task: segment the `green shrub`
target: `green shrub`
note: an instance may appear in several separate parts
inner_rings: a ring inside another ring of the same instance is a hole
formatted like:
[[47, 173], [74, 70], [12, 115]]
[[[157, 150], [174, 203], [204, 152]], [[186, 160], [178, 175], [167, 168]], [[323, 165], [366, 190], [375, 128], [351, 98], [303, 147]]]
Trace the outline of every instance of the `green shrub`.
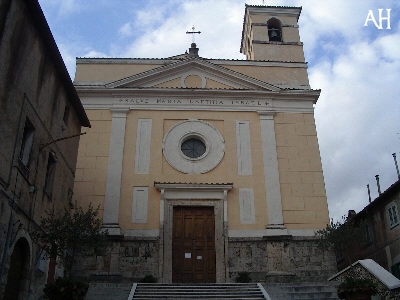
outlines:
[[147, 275], [139, 281], [141, 282], [139, 283], [156, 283], [157, 281], [157, 279], [152, 275]]
[[251, 282], [251, 280], [250, 273], [248, 272], [239, 272], [237, 277], [236, 278], [236, 282], [241, 283], [247, 283]]
[[366, 293], [364, 294], [374, 295], [378, 293], [378, 284], [373, 281], [369, 279], [364, 278], [360, 278], [346, 277], [344, 281], [338, 286], [338, 295], [340, 299], [346, 298], [347, 296], [348, 295], [361, 292]]
[[55, 282], [50, 284], [46, 284], [46, 285], [43, 291], [45, 295], [45, 299], [54, 300], [83, 300], [88, 290], [89, 286], [87, 283], [83, 282], [77, 281], [71, 278], [59, 277], [61, 278], [57, 278]]

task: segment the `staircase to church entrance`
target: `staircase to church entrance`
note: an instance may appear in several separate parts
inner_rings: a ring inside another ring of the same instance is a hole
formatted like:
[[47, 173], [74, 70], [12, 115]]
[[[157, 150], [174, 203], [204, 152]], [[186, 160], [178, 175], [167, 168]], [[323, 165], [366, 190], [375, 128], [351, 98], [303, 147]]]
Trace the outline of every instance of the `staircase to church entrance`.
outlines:
[[336, 289], [328, 284], [320, 283], [267, 284], [251, 283], [246, 284], [234, 283], [200, 284], [171, 284], [119, 283], [106, 283], [91, 283], [85, 300], [118, 300], [163, 299], [240, 299], [244, 300], [255, 299], [281, 300], [298, 299], [338, 300]]
[[253, 299], [269, 299], [264, 296], [265, 292], [261, 285], [254, 283], [244, 284], [226, 283], [224, 284], [138, 284], [133, 295], [133, 299], [238, 299], [248, 300]]
[[254, 283], [244, 284], [229, 283], [213, 284], [160, 284], [136, 283], [132, 284], [124, 283], [91, 283], [87, 294], [85, 300], [129, 300], [152, 299], [231, 299], [252, 300], [269, 299], [261, 284]]

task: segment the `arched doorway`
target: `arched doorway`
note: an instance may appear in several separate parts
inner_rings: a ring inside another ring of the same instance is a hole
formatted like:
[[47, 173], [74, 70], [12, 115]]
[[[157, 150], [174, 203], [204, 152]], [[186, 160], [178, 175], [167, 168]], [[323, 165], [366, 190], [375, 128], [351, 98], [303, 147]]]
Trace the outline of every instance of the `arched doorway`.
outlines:
[[4, 294], [4, 300], [16, 300], [24, 298], [27, 273], [29, 258], [29, 246], [27, 241], [23, 237], [17, 241], [14, 247], [13, 252], [10, 259], [10, 266], [8, 271], [7, 282]]

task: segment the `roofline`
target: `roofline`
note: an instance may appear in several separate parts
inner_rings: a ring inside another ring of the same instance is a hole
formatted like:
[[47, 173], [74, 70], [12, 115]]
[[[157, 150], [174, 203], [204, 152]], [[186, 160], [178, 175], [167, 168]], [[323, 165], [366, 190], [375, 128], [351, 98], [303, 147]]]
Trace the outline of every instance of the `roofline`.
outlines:
[[299, 10], [297, 20], [298, 21], [300, 15], [302, 10], [302, 6], [274, 6], [256, 5], [251, 5], [245, 4], [246, 10], [248, 7], [259, 8], [277, 9], [295, 9]]
[[[173, 63], [179, 61], [183, 61], [190, 60], [187, 58], [178, 59], [164, 58], [144, 58], [114, 57], [76, 57], [76, 64], [91, 64], [95, 63], [100, 64], [113, 64], [117, 63], [126, 64], [132, 63], [155, 64]], [[198, 58], [190, 58], [193, 60], [198, 60], [209, 61], [219, 63], [234, 63], [247, 64], [262, 63], [266, 64], [271, 63], [282, 63], [294, 65], [295, 64], [301, 65], [306, 67], [308, 63], [301, 61], [290, 61], [268, 60], [258, 60], [236, 59], [210, 58], [196, 57]]]
[[400, 178], [376, 198], [372, 201], [353, 217], [362, 216], [360, 215], [367, 213], [368, 209], [376, 205], [378, 205], [378, 202], [383, 201], [390, 195], [398, 189], [400, 189]]
[[49, 55], [55, 66], [56, 71], [61, 78], [61, 82], [62, 81], [67, 93], [69, 96], [68, 98], [75, 109], [78, 115], [81, 126], [88, 127], [92, 127], [75, 88], [70, 77], [67, 69], [58, 48], [43, 12], [37, 0], [24, 0], [25, 4], [28, 8], [28, 12], [33, 21], [33, 25], [35, 26], [38, 33], [41, 37], [43, 43], [49, 52]]

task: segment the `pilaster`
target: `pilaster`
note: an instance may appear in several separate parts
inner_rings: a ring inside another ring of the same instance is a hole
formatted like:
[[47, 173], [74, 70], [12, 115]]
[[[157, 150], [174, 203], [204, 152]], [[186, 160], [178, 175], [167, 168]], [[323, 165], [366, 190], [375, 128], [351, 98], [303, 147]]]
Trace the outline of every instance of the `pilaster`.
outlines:
[[262, 140], [262, 147], [264, 167], [264, 174], [266, 190], [267, 218], [268, 216], [267, 235], [287, 235], [288, 233], [283, 221], [282, 204], [280, 188], [280, 182], [278, 166], [274, 120], [274, 112], [260, 112], [259, 114]]
[[112, 120], [110, 142], [106, 188], [104, 204], [103, 226], [108, 229], [111, 235], [120, 235], [119, 218], [119, 210], [122, 172], [124, 143], [125, 137], [125, 131], [126, 117], [129, 109], [124, 108], [112, 108]]

